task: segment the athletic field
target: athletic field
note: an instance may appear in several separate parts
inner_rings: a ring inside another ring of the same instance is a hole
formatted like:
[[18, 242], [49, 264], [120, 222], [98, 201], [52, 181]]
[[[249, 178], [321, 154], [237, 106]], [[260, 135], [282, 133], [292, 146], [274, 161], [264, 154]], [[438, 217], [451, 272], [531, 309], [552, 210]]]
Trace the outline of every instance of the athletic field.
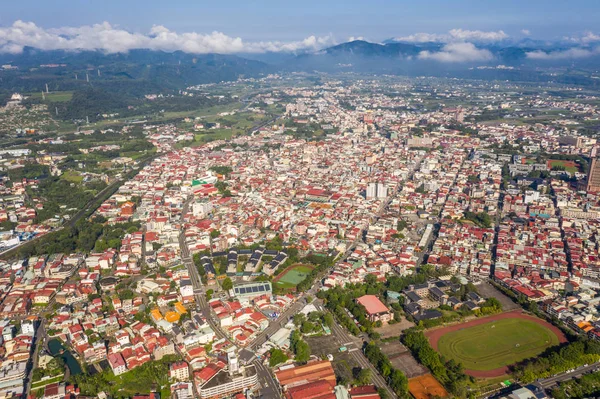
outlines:
[[440, 329], [434, 332], [429, 337], [432, 344], [444, 357], [461, 362], [468, 374], [480, 377], [491, 377], [506, 373], [508, 366], [528, 358], [535, 357], [549, 347], [557, 345], [566, 340], [558, 329], [539, 319], [514, 312], [476, 320], [463, 324]]
[[303, 265], [297, 265], [289, 268], [279, 275], [276, 282], [277, 286], [281, 288], [294, 288], [309, 275], [313, 268], [309, 266]]

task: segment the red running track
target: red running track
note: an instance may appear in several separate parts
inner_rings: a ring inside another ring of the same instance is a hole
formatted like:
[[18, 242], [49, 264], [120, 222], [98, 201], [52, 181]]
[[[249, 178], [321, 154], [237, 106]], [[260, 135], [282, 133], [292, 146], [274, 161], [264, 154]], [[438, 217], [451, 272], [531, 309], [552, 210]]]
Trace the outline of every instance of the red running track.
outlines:
[[[516, 318], [524, 319], [532, 321], [545, 327], [552, 331], [558, 338], [560, 343], [566, 343], [567, 339], [559, 328], [547, 322], [536, 317], [530, 316], [523, 313], [519, 310], [475, 319], [471, 321], [450, 326], [443, 327], [428, 331], [425, 334], [433, 348], [437, 351], [440, 338], [444, 335], [448, 333], [466, 328], [483, 324], [503, 319]], [[478, 378], [493, 378], [502, 376], [509, 373], [509, 366], [506, 366], [486, 371], [478, 370], [465, 370], [465, 374]]]

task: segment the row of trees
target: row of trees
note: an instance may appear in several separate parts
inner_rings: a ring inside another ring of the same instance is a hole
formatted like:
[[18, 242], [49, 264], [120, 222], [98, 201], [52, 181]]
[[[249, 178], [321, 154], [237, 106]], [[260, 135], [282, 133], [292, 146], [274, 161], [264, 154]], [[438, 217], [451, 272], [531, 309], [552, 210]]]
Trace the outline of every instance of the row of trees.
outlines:
[[387, 381], [390, 388], [400, 397], [406, 397], [408, 392], [408, 380], [402, 371], [394, 368], [389, 359], [374, 342], [369, 342], [364, 349], [364, 353], [368, 360], [375, 366], [378, 371]]
[[594, 340], [580, 339], [576, 341], [557, 348], [552, 348], [543, 354], [532, 360], [520, 364], [515, 367], [515, 376], [525, 383], [532, 382], [539, 378], [545, 378], [558, 373], [587, 364], [589, 364], [600, 361], [600, 343]]
[[297, 292], [304, 292], [311, 288], [317, 276], [327, 269], [333, 266], [335, 258], [330, 256], [309, 255], [301, 260], [302, 263], [307, 263], [311, 264], [315, 266], [311, 272], [306, 276], [304, 280], [299, 283], [296, 287]]
[[437, 352], [431, 346], [422, 331], [416, 328], [406, 330], [403, 336], [402, 341], [420, 363], [427, 367], [431, 372], [446, 388], [449, 392], [458, 397], [466, 397], [467, 393], [467, 389], [470, 379], [464, 372], [462, 364], [451, 359], [447, 361]]

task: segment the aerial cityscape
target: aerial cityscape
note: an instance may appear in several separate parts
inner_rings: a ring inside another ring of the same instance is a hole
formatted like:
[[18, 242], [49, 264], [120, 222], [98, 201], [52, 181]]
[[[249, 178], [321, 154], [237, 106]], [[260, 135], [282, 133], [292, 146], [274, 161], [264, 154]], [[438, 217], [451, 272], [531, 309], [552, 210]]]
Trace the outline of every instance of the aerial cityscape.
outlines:
[[204, 4], [185, 0], [171, 6], [155, 1], [81, 3], [25, 1], [4, 6], [0, 31], [0, 398], [79, 399], [260, 399], [430, 399], [439, 398], [580, 399], [600, 396], [600, 55], [599, 4], [585, 0], [572, 7], [557, 1], [485, 3], [468, 0], [417, 2], [332, 2]]

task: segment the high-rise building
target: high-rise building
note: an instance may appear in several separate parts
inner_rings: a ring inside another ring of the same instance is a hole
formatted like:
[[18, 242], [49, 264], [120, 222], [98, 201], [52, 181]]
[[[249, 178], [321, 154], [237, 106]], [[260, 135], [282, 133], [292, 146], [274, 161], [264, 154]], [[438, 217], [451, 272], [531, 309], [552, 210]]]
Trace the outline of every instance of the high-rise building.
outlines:
[[377, 183], [377, 197], [380, 198], [386, 198], [388, 193], [387, 185], [383, 183]]
[[367, 187], [366, 194], [366, 199], [375, 199], [377, 196], [377, 183], [369, 183]]
[[593, 158], [589, 168], [587, 184], [586, 191], [591, 192], [600, 192], [600, 162], [598, 158]]

